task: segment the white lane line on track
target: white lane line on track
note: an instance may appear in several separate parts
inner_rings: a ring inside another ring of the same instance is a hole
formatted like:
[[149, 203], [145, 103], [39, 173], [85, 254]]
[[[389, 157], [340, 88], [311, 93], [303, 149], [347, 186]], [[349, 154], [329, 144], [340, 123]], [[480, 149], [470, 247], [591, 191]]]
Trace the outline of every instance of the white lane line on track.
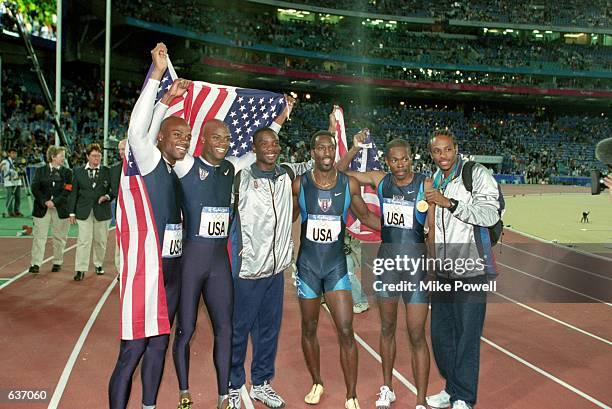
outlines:
[[497, 264], [518, 272], [551, 285], [579, 295], [609, 306], [612, 307], [612, 304], [599, 299], [595, 297], [590, 296], [580, 292], [550, 281], [526, 272], [498, 261]]
[[[4, 289], [6, 287], [29, 273], [29, 266], [28, 269], [27, 269], [15, 276], [11, 278], [6, 282], [4, 284], [0, 285], [0, 290]], [[46, 263], [52, 260], [54, 256], [50, 256], [42, 261], [41, 266]], [[71, 250], [76, 247], [76, 244], [66, 248], [65, 249], [63, 253], [65, 253]]]
[[[355, 332], [354, 331], [355, 340], [377, 361], [382, 364], [382, 359], [380, 355]], [[415, 386], [403, 376], [400, 372], [393, 368], [393, 375], [408, 389], [415, 395], [417, 395], [417, 390]], [[325, 303], [323, 306], [330, 316], [331, 316], [330, 310]]]
[[574, 252], [583, 255], [607, 261], [612, 261], [612, 258], [593, 253], [586, 252], [586, 251], [558, 244], [540, 237], [512, 228], [506, 226], [503, 228], [513, 232], [543, 243], [545, 243], [564, 250]]
[[[356, 333], [354, 333], [356, 341], [380, 363], [382, 364], [382, 360], [380, 355], [368, 344]], [[415, 395], [417, 395], [417, 390], [415, 386], [410, 382], [399, 372], [395, 369], [393, 369], [393, 375], [403, 384]]]
[[606, 339], [584, 330], [566, 322], [551, 316], [541, 311], [520, 302], [502, 294], [498, 292], [494, 292], [494, 294], [503, 298], [521, 307], [539, 315], [573, 330], [593, 338], [606, 344], [612, 345], [612, 341]]
[[[603, 409], [612, 409], [610, 407], [582, 391], [542, 369], [484, 337], [481, 337], [481, 340], [492, 347], [522, 364], [572, 392], [588, 400]], [[381, 362], [381, 356], [360, 337], [355, 332], [355, 339], [379, 362]], [[394, 369], [393, 372], [394, 376], [412, 392], [416, 395], [417, 391], [415, 386], [408, 381], [407, 379]], [[330, 312], [325, 304], [324, 307], [329, 314]]]
[[56, 387], [49, 404], [48, 409], [56, 409], [60, 401], [70, 376], [72, 370], [88, 335], [102, 308], [116, 284], [117, 284], [117, 280], [113, 279], [108, 287], [99, 300], [96, 306], [92, 312], [89, 319], [85, 325], [78, 339], [66, 364]]
[[246, 409], [254, 409], [254, 406], [247, 389], [246, 385], [242, 385], [240, 392], [242, 400]]
[[594, 276], [603, 279], [607, 280], [612, 281], [612, 277], [609, 277], [594, 273], [588, 270], [563, 263], [559, 261], [552, 259], [521, 249], [515, 247], [504, 243], [503, 246], [514, 250], [520, 252], [531, 255], [532, 256], [552, 263], [561, 265], [577, 271], [583, 272]]
[[589, 395], [564, 381], [556, 377], [550, 373], [527, 361], [484, 337], [480, 337], [482, 341], [501, 352], [533, 370], [563, 387], [576, 394], [591, 402], [597, 406], [604, 409], [612, 409], [610, 407]]

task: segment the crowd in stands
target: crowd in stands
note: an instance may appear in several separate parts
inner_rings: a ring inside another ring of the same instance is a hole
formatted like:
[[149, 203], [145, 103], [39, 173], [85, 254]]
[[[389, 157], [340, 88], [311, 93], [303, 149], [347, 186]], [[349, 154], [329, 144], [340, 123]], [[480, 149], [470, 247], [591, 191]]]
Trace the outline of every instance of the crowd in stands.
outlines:
[[[414, 162], [417, 169], [428, 171], [433, 165], [427, 151], [427, 141], [432, 131], [449, 129], [457, 138], [461, 153], [471, 155], [495, 155], [504, 157], [503, 165], [494, 169], [499, 173], [523, 175], [533, 183], [547, 182], [554, 175], [588, 176], [591, 169], [600, 166], [594, 158], [594, 147], [597, 142], [612, 133], [612, 124], [607, 116], [562, 116], [551, 119], [535, 113], [519, 114], [492, 111], [466, 112], [431, 106], [386, 105], [373, 107], [352, 103], [344, 106], [347, 130], [349, 137], [363, 128], [369, 128], [380, 150], [385, 143], [395, 138], [405, 138], [412, 144], [414, 153], [419, 159]], [[289, 146], [298, 148], [284, 153], [289, 160], [302, 160], [309, 155], [303, 136], [325, 127], [331, 103], [303, 102], [295, 109], [290, 122], [284, 126], [283, 132]]]
[[[17, 11], [21, 14], [25, 29], [30, 34], [47, 39], [55, 40], [56, 22], [56, 13], [57, 7], [55, 1], [41, 0], [11, 0], [12, 5], [16, 7]], [[0, 4], [0, 27], [13, 32], [17, 32], [17, 28], [14, 20], [7, 18], [8, 11], [7, 7], [9, 2], [2, 1]]]
[[[417, 159], [415, 163], [417, 170], [430, 170], [432, 166], [427, 150], [427, 139], [433, 130], [449, 129], [456, 135], [462, 154], [503, 155], [504, 163], [495, 170], [501, 173], [525, 175], [532, 182], [543, 182], [555, 175], [588, 176], [591, 168], [599, 166], [594, 157], [594, 147], [597, 141], [612, 134], [612, 124], [608, 116], [548, 116], [534, 112], [518, 114], [490, 110], [483, 107], [481, 111], [466, 111], [437, 106], [379, 103], [362, 103], [356, 102], [343, 103], [349, 138], [360, 129], [369, 128], [380, 150], [389, 140], [400, 137], [409, 140]], [[29, 166], [35, 166], [43, 162], [45, 149], [54, 141], [54, 129], [34, 79], [14, 69], [5, 69], [2, 117], [3, 151], [14, 146]], [[74, 80], [63, 85], [62, 122], [68, 141], [70, 164], [84, 164], [84, 147], [91, 142], [103, 142], [103, 84]], [[332, 106], [330, 102], [317, 102], [301, 100], [281, 132], [283, 151], [282, 160], [301, 161], [309, 157], [308, 136], [316, 130], [327, 128], [327, 118]], [[138, 93], [138, 86], [114, 82], [111, 87], [112, 100], [111, 105], [110, 136], [113, 142], [125, 137], [130, 113]], [[116, 159], [116, 153], [112, 150], [108, 158]]]
[[[448, 38], [435, 33], [414, 32], [400, 22], [395, 29], [362, 26], [356, 19], [344, 19], [339, 24], [315, 23], [304, 21], [281, 21], [272, 13], [252, 13], [232, 7], [221, 9], [191, 0], [173, 13], [163, 13], [165, 0], [159, 0], [155, 3], [130, 0], [118, 4], [118, 11], [122, 14], [175, 27], [183, 27], [202, 34], [211, 33], [228, 40], [240, 47], [267, 45], [289, 49], [284, 55], [268, 53], [264, 58], [258, 58], [256, 53], [224, 48], [219, 54], [232, 54], [232, 61], [276, 65], [279, 58], [284, 58], [284, 67], [328, 73], [369, 76], [394, 79], [447, 81], [462, 83], [504, 85], [542, 85], [555, 88], [567, 86], [576, 81], [579, 87], [594, 89], [612, 88], [612, 80], [577, 80], [570, 77], [534, 76], [473, 71], [465, 75], [454, 70], [430, 69], [411, 70], [403, 68], [401, 63], [417, 63], [433, 67], [444, 64], [485, 67], [526, 68], [539, 70], [612, 71], [612, 47], [596, 45], [577, 45], [565, 44], [562, 39], [551, 41], [538, 41], [518, 38], [508, 35], [464, 36], [460, 38]], [[343, 56], [376, 59], [376, 63], [350, 63], [337, 61]], [[330, 57], [324, 59], [306, 58], [294, 55], [301, 50], [322, 53]], [[221, 47], [207, 46], [208, 53]]]
[[364, 77], [378, 79], [404, 80], [412, 82], [442, 82], [452, 84], [490, 85], [503, 86], [522, 86], [548, 88], [554, 89], [561, 88], [588, 90], [612, 90], [612, 81], [599, 78], [565, 77], [559, 77], [493, 72], [428, 69], [421, 68], [415, 69], [389, 65], [372, 65], [355, 63], [351, 64], [304, 58], [264, 52], [256, 52], [217, 46], [207, 46], [204, 50], [204, 55], [217, 59], [223, 59], [238, 63], [254, 65], [261, 65], [312, 73], [331, 74], [355, 77]]
[[[5, 67], [3, 71], [2, 122], [3, 148], [17, 147], [30, 164], [38, 163], [37, 158], [44, 159], [44, 153], [55, 137], [55, 129], [38, 85], [32, 74]], [[68, 144], [71, 163], [81, 163], [84, 159], [84, 147], [90, 143], [101, 141], [103, 137], [103, 82], [90, 83], [85, 81], [65, 79], [62, 84], [62, 105], [61, 122]], [[126, 133], [131, 109], [136, 100], [138, 87], [115, 81], [111, 85], [111, 108], [109, 118], [109, 135], [112, 140], [122, 139]]]
[[492, 22], [532, 24], [566, 26], [595, 27], [610, 27], [611, 13], [609, 2], [605, 0], [595, 0], [588, 2], [580, 2], [568, 0], [528, 0], [519, 4], [503, 0], [358, 0], [335, 0], [332, 8], [327, 0], [291, 0], [291, 2], [341, 10], [361, 11], [391, 15], [434, 18]]

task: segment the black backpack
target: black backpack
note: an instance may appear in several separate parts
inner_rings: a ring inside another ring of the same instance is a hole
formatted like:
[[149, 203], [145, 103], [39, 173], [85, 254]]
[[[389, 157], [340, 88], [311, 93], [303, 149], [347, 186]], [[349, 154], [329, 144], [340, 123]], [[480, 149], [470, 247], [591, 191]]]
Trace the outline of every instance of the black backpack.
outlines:
[[[494, 225], [488, 228], [492, 247], [497, 244], [502, 238], [504, 225], [501, 218], [503, 210], [505, 209], [505, 200], [500, 186], [498, 183], [498, 190], [499, 194], [498, 198], [500, 207], [498, 211], [501, 219]], [[473, 169], [477, 164], [477, 162], [469, 161], [464, 163], [462, 170], [462, 180], [465, 187], [468, 192], [472, 193], [473, 187]]]

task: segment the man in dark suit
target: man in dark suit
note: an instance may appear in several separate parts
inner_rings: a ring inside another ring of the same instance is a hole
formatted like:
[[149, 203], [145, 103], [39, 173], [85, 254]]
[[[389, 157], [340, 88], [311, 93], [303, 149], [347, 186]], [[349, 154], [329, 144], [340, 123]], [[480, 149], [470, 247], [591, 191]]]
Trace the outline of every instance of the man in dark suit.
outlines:
[[51, 227], [53, 246], [53, 263], [52, 272], [58, 272], [61, 268], [69, 225], [68, 220], [69, 213], [68, 208], [68, 199], [72, 185], [72, 171], [64, 166], [65, 148], [61, 147], [50, 146], [47, 151], [47, 158], [48, 164], [36, 170], [31, 187], [34, 200], [32, 215], [34, 224], [33, 235], [31, 266], [29, 270], [30, 273], [38, 273], [43, 260], [49, 227]]
[[[116, 215], [116, 211], [121, 175], [127, 140], [128, 139], [124, 139], [119, 142], [117, 147], [120, 157], [120, 161], [114, 165], [110, 168], [111, 188], [112, 195], [115, 199], [113, 202], [113, 215]], [[119, 254], [118, 243], [116, 239], [115, 254], [114, 261], [117, 272], [119, 272], [120, 256]]]
[[88, 163], [83, 167], [75, 168], [72, 185], [72, 190], [69, 200], [70, 224], [78, 224], [79, 229], [75, 265], [75, 272], [74, 281], [81, 281], [89, 266], [90, 251], [93, 243], [93, 263], [97, 275], [105, 274], [102, 267], [106, 250], [109, 222], [112, 216], [110, 203], [113, 198], [110, 183], [110, 171], [108, 167], [99, 165], [102, 157], [100, 145], [96, 144], [89, 144], [86, 149]]

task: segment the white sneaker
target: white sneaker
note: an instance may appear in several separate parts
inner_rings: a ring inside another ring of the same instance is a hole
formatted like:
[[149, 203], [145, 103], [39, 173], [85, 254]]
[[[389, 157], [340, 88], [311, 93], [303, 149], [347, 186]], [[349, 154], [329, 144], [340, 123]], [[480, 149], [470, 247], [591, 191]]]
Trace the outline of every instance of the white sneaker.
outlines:
[[470, 405], [468, 405], [465, 401], [459, 400], [457, 401], [455, 401], [452, 406], [452, 409], [472, 409]]
[[241, 400], [240, 389], [234, 389], [230, 388], [229, 390], [228, 405], [227, 409], [241, 409]]
[[378, 394], [378, 399], [376, 402], [376, 409], [389, 409], [392, 402], [394, 402], [396, 399], [395, 393], [388, 386], [384, 385], [380, 387], [380, 391]]
[[250, 393], [250, 397], [261, 402], [268, 407], [274, 409], [282, 408], [285, 406], [285, 402], [276, 392], [266, 380], [262, 385], [256, 385], [252, 386]]
[[426, 397], [427, 404], [432, 407], [438, 409], [451, 407], [450, 399], [450, 395], [443, 389], [441, 392], [435, 395], [430, 396]]
[[427, 409], [425, 406], [421, 405], [417, 405], [416, 408], [417, 409]]

